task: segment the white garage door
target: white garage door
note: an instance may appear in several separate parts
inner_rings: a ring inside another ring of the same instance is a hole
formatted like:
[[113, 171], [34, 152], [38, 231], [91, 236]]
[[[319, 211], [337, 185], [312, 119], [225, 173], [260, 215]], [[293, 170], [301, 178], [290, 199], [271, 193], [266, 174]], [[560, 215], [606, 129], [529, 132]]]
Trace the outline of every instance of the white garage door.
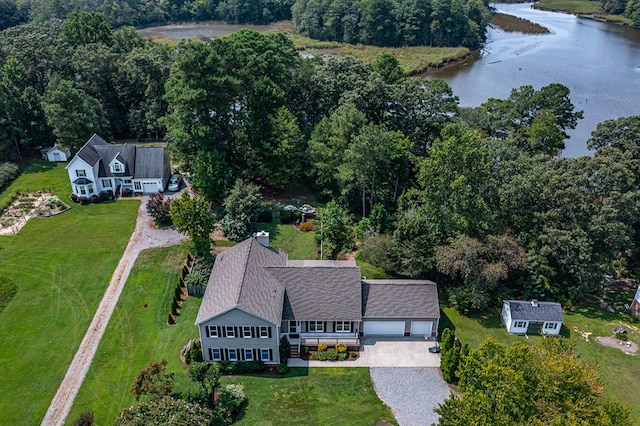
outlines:
[[363, 333], [366, 335], [404, 335], [404, 328], [405, 324], [404, 321], [364, 321], [364, 329]]
[[411, 324], [411, 335], [426, 335], [431, 334], [432, 330], [432, 324], [434, 324], [430, 321], [423, 322], [421, 321], [413, 321]]

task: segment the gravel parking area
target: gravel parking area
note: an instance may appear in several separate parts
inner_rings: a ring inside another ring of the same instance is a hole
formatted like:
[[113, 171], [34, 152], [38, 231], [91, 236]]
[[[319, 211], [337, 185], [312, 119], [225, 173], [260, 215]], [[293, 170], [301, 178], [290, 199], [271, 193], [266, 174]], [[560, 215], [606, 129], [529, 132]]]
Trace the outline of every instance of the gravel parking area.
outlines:
[[384, 403], [390, 407], [400, 426], [421, 426], [430, 425], [438, 422], [438, 415], [433, 411], [450, 393], [450, 389], [442, 377], [439, 368], [422, 368], [374, 367], [370, 370], [371, 379], [377, 394]]

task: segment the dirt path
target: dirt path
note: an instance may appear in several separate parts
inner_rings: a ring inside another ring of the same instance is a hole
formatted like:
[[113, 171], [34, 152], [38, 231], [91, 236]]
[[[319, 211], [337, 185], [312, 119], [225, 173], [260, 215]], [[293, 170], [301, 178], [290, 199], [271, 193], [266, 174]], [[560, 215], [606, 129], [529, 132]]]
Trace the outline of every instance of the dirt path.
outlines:
[[108, 287], [98, 307], [95, 315], [42, 421], [41, 425], [63, 425], [70, 411], [76, 396], [87, 373], [102, 337], [135, 261], [141, 251], [148, 248], [161, 247], [180, 244], [185, 239], [183, 235], [171, 229], [159, 230], [154, 227], [152, 219], [147, 215], [146, 203], [148, 198], [143, 196], [138, 213], [136, 225], [128, 244], [114, 272]]

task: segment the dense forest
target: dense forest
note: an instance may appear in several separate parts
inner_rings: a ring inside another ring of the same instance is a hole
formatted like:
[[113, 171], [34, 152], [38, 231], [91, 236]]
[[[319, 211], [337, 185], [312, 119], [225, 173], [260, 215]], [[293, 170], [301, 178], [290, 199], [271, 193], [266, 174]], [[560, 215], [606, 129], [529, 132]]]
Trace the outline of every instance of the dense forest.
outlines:
[[302, 34], [315, 39], [383, 46], [461, 46], [476, 48], [486, 40], [486, 30], [490, 17], [489, 5], [481, 0], [297, 0], [292, 9], [293, 18], [296, 30]]
[[103, 14], [108, 23], [116, 28], [127, 25], [136, 27], [180, 21], [193, 21], [222, 20], [232, 23], [265, 24], [275, 21], [291, 19], [292, 0], [131, 0], [0, 0], [0, 29], [6, 28], [31, 21], [41, 22], [54, 18], [64, 19], [73, 12], [83, 11], [88, 12], [97, 12]]
[[[460, 108], [457, 98], [445, 81], [404, 78], [395, 57], [383, 54], [371, 66], [351, 58], [302, 58], [285, 35], [244, 30], [207, 43], [186, 41], [174, 49], [149, 43], [128, 26], [114, 32], [101, 14], [79, 12], [62, 19], [31, 23], [2, 31], [0, 43], [0, 161], [17, 161], [34, 153], [37, 147], [56, 141], [76, 149], [96, 131], [106, 138], [141, 137], [168, 139], [173, 160], [192, 174], [191, 182], [202, 196], [219, 208], [238, 177], [266, 188], [284, 188], [303, 181], [348, 221], [355, 224], [362, 258], [394, 275], [436, 279], [448, 293], [451, 303], [463, 310], [483, 310], [510, 296], [573, 302], [601, 288], [604, 274], [627, 274], [636, 270], [640, 200], [640, 118], [630, 117], [601, 123], [587, 144], [596, 151], [592, 157], [560, 158], [568, 129], [574, 128], [583, 113], [574, 109], [568, 88], [556, 83], [537, 90], [529, 86], [514, 88], [507, 99], [490, 99], [477, 108]], [[351, 239], [336, 247], [332, 254], [351, 249]]]

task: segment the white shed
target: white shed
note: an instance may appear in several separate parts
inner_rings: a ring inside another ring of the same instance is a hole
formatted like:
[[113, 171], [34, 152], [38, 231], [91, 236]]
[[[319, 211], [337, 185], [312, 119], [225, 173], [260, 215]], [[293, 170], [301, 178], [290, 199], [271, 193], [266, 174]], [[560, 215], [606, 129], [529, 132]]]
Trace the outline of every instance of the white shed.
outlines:
[[71, 152], [70, 152], [69, 148], [60, 146], [56, 143], [53, 147], [47, 148], [41, 150], [42, 155], [42, 159], [47, 161], [54, 162], [64, 162], [68, 161], [71, 156]]
[[536, 334], [557, 335], [559, 334], [563, 321], [562, 307], [559, 303], [551, 302], [544, 302], [533, 299], [529, 301], [507, 300], [503, 301], [502, 319], [508, 332], [516, 334], [527, 334], [532, 335]]

